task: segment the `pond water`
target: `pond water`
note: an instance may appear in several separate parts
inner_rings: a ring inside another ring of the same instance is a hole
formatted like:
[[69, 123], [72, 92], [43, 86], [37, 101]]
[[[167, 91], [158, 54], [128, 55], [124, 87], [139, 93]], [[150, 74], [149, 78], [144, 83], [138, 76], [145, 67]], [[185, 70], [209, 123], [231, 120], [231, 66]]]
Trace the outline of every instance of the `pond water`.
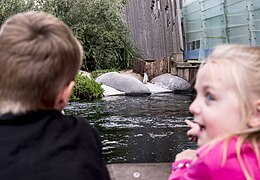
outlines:
[[194, 94], [180, 94], [169, 93], [165, 94], [155, 94], [148, 96], [112, 96], [103, 98], [103, 99], [90, 102], [70, 102], [65, 110], [66, 114], [78, 115], [87, 118], [92, 125], [99, 131], [102, 139], [104, 156], [107, 163], [140, 163], [163, 162], [170, 162], [174, 161], [175, 155], [184, 149], [191, 148], [196, 148], [195, 143], [189, 142], [186, 133], [188, 128], [184, 122], [185, 117], [191, 117], [188, 108], [194, 97]]

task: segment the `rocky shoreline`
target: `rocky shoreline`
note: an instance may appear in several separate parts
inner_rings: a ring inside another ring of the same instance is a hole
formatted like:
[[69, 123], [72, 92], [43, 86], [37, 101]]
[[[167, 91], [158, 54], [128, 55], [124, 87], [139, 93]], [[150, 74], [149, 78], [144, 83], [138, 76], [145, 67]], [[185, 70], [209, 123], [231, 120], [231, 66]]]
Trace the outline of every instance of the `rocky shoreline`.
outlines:
[[[177, 76], [167, 73], [156, 77], [147, 82], [143, 83], [143, 77], [139, 74], [135, 73], [131, 70], [124, 70], [126, 71], [114, 72], [108, 72], [101, 75], [95, 79], [96, 82], [101, 83], [104, 90], [104, 96], [127, 95], [138, 95], [145, 94], [149, 95], [150, 94], [161, 93], [184, 92], [192, 92], [192, 87], [189, 82]], [[91, 78], [91, 73], [80, 71], [81, 74], [90, 78]]]

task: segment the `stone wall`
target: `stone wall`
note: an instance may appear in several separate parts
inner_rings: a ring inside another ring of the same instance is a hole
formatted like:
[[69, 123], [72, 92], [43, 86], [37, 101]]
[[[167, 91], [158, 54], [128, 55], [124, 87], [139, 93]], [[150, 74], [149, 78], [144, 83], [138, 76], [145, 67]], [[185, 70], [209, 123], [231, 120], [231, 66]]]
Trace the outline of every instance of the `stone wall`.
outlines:
[[171, 172], [171, 163], [122, 163], [118, 164], [109, 164], [107, 165], [111, 180], [161, 180], [167, 180]]

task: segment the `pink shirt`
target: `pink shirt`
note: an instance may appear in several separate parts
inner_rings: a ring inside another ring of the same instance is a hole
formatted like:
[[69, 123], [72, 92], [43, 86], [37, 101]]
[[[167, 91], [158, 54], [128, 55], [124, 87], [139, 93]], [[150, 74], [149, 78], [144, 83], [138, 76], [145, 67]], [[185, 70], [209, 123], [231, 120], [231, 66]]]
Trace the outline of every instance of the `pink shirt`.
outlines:
[[[189, 160], [181, 160], [173, 163], [173, 170], [179, 165], [179, 168], [173, 172], [170, 176], [168, 180], [228, 180], [239, 180], [246, 179], [243, 173], [238, 160], [236, 153], [236, 148], [237, 138], [233, 137], [228, 145], [227, 156], [226, 162], [223, 167], [221, 164], [223, 156], [224, 143], [222, 141], [215, 146], [208, 152], [204, 154], [203, 153], [207, 147], [204, 146], [197, 150], [197, 159], [193, 163]], [[241, 152], [241, 156], [243, 160], [245, 166], [250, 173], [251, 171], [251, 177], [255, 180], [260, 179], [260, 168], [255, 154], [250, 143], [246, 141], [243, 145]], [[186, 165], [190, 162], [191, 163], [189, 167]]]

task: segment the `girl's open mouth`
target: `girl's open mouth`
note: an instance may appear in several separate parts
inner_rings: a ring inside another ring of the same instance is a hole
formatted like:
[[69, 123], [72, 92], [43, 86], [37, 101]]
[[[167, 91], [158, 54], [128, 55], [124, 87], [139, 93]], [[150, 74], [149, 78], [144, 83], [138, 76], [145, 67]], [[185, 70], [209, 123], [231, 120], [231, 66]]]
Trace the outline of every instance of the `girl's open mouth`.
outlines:
[[198, 124], [199, 126], [199, 130], [202, 131], [203, 131], [207, 128], [205, 126], [199, 123], [194, 121], [194, 123]]
[[203, 131], [207, 128], [203, 125], [199, 125], [200, 127], [200, 131]]

